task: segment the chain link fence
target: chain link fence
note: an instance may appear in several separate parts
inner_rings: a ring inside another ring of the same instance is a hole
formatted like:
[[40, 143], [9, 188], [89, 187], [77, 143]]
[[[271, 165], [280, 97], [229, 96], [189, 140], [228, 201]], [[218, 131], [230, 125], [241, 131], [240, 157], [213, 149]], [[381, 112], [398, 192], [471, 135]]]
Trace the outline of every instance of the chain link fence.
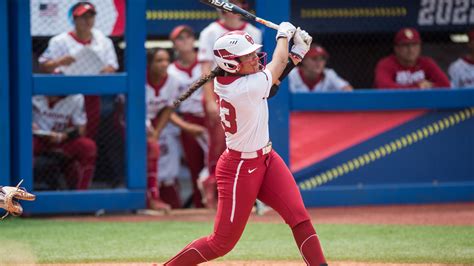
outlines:
[[[466, 34], [474, 25], [474, 2], [467, 0], [423, 0], [415, 1], [391, 0], [357, 2], [345, 0], [327, 0], [317, 1], [291, 0], [290, 21], [314, 35], [314, 42], [324, 47], [328, 54], [326, 65], [356, 89], [369, 89], [374, 87], [374, 69], [380, 59], [393, 53], [395, 32], [404, 27], [417, 28], [421, 35], [422, 54], [433, 58], [445, 74], [453, 61], [469, 52], [466, 45], [468, 38]], [[91, 0], [92, 7], [82, 6], [77, 10], [77, 0], [31, 0], [31, 30], [33, 45], [33, 67], [35, 73], [47, 73], [61, 75], [81, 75], [123, 71], [123, 41], [125, 14], [125, 0]], [[78, 110], [82, 108], [86, 115], [85, 136], [96, 144], [95, 165], [89, 188], [119, 187], [124, 185], [124, 170], [123, 125], [118, 119], [120, 108], [116, 96], [83, 95], [83, 106], [77, 106]], [[171, 43], [167, 39], [171, 30], [176, 26], [182, 24], [192, 25], [197, 39], [202, 29], [217, 18], [215, 11], [202, 4], [181, 0], [165, 0], [158, 2], [149, 0], [146, 14], [148, 38], [147, 47], [165, 47], [171, 52]], [[55, 178], [71, 171], [62, 167], [70, 157], [55, 154], [47, 156], [35, 156], [35, 177], [39, 189], [74, 189], [79, 187], [62, 181], [68, 178]], [[49, 113], [54, 107], [46, 97], [38, 100]], [[89, 35], [83, 31], [94, 25], [92, 43], [87, 44]], [[81, 98], [62, 94], [61, 102]], [[74, 136], [69, 124], [62, 129], [64, 133]], [[255, 1], [248, 1], [249, 10], [256, 10]], [[40, 136], [46, 132], [39, 131], [35, 136], [44, 139], [55, 138]], [[94, 46], [96, 40], [102, 40], [102, 45]], [[50, 147], [58, 144], [48, 139]], [[51, 164], [61, 167], [45, 167]], [[37, 113], [44, 112], [39, 107]], [[46, 127], [38, 130], [51, 130]]]
[[[32, 100], [33, 110], [33, 127], [34, 185], [35, 190], [56, 190], [95, 189], [124, 187], [124, 120], [118, 119], [123, 113], [122, 106], [117, 101], [117, 95], [77, 95], [35, 95]], [[103, 0], [93, 0], [89, 2], [74, 0], [30, 0], [33, 71], [37, 73], [56, 75], [98, 75], [123, 71], [124, 50], [120, 46], [124, 39], [125, 1]]]
[[394, 39], [396, 32], [403, 28], [413, 28], [420, 32], [421, 38], [421, 55], [432, 57], [446, 75], [451, 63], [469, 52], [467, 45], [468, 39], [466, 33], [474, 27], [474, 2], [467, 0], [453, 1], [449, 0], [387, 1], [370, 1], [358, 2], [342, 0], [334, 1], [315, 1], [291, 0], [291, 22], [305, 29], [314, 36], [314, 42], [320, 43], [330, 54], [326, 66], [333, 69], [356, 89], [367, 89], [374, 88], [374, 70], [378, 61], [394, 52]]

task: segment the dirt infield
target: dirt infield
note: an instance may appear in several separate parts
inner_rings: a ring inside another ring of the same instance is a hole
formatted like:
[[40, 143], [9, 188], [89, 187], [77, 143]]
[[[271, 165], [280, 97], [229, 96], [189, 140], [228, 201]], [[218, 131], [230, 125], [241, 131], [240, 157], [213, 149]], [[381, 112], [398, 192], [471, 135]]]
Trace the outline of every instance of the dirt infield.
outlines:
[[[315, 224], [399, 224], [422, 225], [474, 225], [474, 203], [460, 203], [458, 204], [420, 205], [386, 206], [354, 207], [318, 208], [309, 209], [310, 214]], [[52, 219], [72, 221], [113, 221], [130, 222], [153, 221], [213, 221], [215, 212], [201, 209], [194, 209], [192, 210], [175, 210], [168, 214], [156, 212], [151, 212], [139, 214], [119, 215], [106, 214], [99, 216], [78, 216], [56, 217]], [[258, 216], [253, 213], [249, 221], [256, 222], [279, 223], [283, 221], [275, 211], [270, 211], [262, 216]]]
[[[474, 225], [474, 203], [460, 203], [458, 204], [420, 205], [388, 206], [352, 207], [322, 208], [318, 208], [308, 209], [311, 215], [315, 224], [395, 224], [418, 225]], [[100, 221], [131, 222], [154, 221], [212, 221], [216, 212], [205, 210], [175, 210], [168, 214], [156, 212], [145, 212], [141, 214], [119, 215], [107, 214], [99, 216], [61, 217], [55, 217], [50, 219], [73, 221]], [[272, 261], [227, 261], [223, 262], [210, 262], [201, 265], [216, 266], [302, 266], [305, 264], [301, 261], [286, 261], [282, 262]], [[328, 262], [332, 266], [441, 266], [447, 264], [404, 264], [382, 263], [354, 262]], [[273, 211], [269, 211], [264, 216], [258, 216], [253, 213], [249, 221], [256, 222], [270, 223], [283, 222], [277, 213]], [[110, 266], [114, 265], [141, 266], [157, 266], [162, 264], [145, 263], [109, 264], [99, 263], [101, 264], [61, 264], [67, 266]], [[54, 264], [50, 266], [59, 266], [60, 264]], [[455, 266], [453, 263], [448, 265]], [[45, 263], [41, 266], [47, 266]]]
[[[257, 261], [253, 262], [245, 261], [227, 261], [225, 262], [211, 262], [202, 264], [200, 265], [207, 266], [304, 266], [305, 264], [299, 261], [298, 262], [288, 261], [283, 262], [267, 261]], [[334, 266], [446, 266], [446, 264], [395, 264], [389, 263], [383, 264], [379, 263], [353, 262], [330, 262], [329, 265]], [[158, 266], [162, 264], [145, 263], [115, 264], [106, 264], [100, 263], [102, 264], [39, 264], [42, 266], [59, 266], [63, 265], [68, 266]], [[457, 264], [451, 264], [448, 266], [464, 266]]]

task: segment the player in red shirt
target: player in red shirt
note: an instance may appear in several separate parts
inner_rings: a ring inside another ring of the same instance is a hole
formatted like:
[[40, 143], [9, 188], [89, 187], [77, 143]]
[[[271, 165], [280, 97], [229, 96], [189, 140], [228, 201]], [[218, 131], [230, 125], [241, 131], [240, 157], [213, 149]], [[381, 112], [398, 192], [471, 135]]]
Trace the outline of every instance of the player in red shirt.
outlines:
[[[272, 148], [269, 138], [268, 118], [269, 114], [267, 99], [273, 95], [274, 87], [294, 65], [293, 57], [297, 57], [300, 62], [309, 49], [312, 38], [304, 31], [297, 29], [288, 22], [282, 22], [278, 28], [277, 43], [272, 60], [265, 68], [264, 63], [266, 54], [257, 54], [257, 50], [261, 48], [246, 31], [232, 31], [219, 38], [214, 45], [214, 58], [218, 65], [211, 73], [191, 86], [189, 90], [179, 98], [178, 103], [190, 95], [205, 82], [215, 77], [214, 82], [214, 91], [217, 95], [222, 128], [225, 132], [227, 148], [219, 158], [216, 168], [216, 178], [219, 198], [213, 233], [192, 242], [174, 257], [164, 264], [168, 266], [190, 266], [213, 260], [230, 252], [237, 243], [243, 232], [255, 201], [258, 198], [278, 212], [289, 226], [292, 231], [300, 253], [307, 265], [316, 266], [327, 266], [319, 240], [303, 202], [294, 178], [282, 159]], [[290, 60], [288, 49], [290, 38], [294, 39]]]
[[381, 59], [378, 63], [375, 69], [375, 77], [374, 86], [379, 89], [419, 89], [442, 88], [450, 88], [450, 82], [447, 76], [438, 66], [432, 58], [425, 56], [420, 56], [421, 48], [421, 40], [419, 32], [415, 29], [411, 28], [403, 28], [395, 34], [394, 43], [394, 54]]

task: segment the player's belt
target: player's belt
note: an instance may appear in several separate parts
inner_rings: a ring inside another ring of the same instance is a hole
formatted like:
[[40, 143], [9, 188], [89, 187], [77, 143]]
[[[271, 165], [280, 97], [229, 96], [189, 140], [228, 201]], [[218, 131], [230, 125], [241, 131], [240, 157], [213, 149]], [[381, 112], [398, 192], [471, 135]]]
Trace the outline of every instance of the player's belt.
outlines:
[[272, 148], [272, 144], [270, 141], [267, 145], [260, 149], [256, 151], [252, 152], [244, 152], [236, 151], [231, 149], [227, 149], [226, 152], [230, 154], [231, 156], [238, 157], [242, 159], [251, 159], [256, 158], [262, 156], [271, 152]]

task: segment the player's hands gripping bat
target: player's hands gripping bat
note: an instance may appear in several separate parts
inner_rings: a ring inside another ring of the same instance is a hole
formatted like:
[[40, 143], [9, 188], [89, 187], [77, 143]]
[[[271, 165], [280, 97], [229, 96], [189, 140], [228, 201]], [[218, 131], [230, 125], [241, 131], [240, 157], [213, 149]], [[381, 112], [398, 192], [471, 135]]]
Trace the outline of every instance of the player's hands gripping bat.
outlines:
[[293, 40], [294, 43], [291, 49], [290, 53], [294, 56], [298, 57], [301, 61], [303, 59], [306, 54], [309, 50], [312, 42], [312, 37], [305, 31], [298, 27], [294, 35]]

